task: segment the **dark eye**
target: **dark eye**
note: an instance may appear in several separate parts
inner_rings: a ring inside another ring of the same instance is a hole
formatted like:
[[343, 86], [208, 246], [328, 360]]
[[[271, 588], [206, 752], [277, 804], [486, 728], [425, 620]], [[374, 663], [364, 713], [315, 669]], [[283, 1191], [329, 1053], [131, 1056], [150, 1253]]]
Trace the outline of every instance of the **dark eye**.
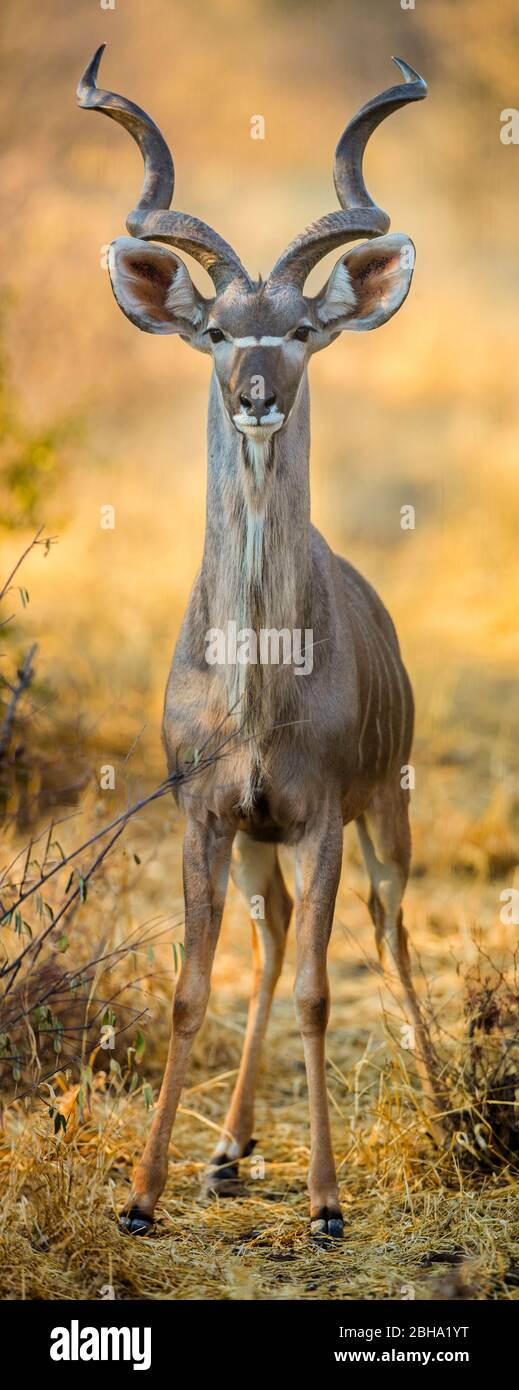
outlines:
[[305, 342], [307, 341], [310, 333], [312, 331], [310, 326], [306, 325], [300, 325], [295, 331], [293, 335], [294, 339], [298, 341]]
[[224, 338], [224, 334], [219, 328], [213, 327], [208, 330], [208, 332], [212, 342], [215, 343], [221, 342]]

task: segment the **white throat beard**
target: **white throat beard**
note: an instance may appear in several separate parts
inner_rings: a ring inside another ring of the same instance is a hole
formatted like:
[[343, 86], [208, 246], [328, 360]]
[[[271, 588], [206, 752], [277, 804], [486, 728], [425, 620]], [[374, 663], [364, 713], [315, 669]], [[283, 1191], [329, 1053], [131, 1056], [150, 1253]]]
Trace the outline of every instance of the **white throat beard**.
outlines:
[[264, 528], [265, 512], [271, 489], [274, 470], [273, 440], [257, 441], [248, 437], [244, 437], [242, 449], [242, 471], [246, 511], [246, 535], [244, 561], [244, 579], [246, 588], [250, 590], [251, 585], [258, 591], [261, 587], [263, 560]]
[[245, 489], [247, 501], [254, 509], [263, 508], [270, 490], [269, 485], [273, 462], [273, 440], [257, 441], [248, 436], [244, 436], [243, 461], [245, 472]]
[[[245, 505], [245, 532], [241, 579], [241, 603], [242, 625], [256, 630], [258, 625], [265, 622], [264, 602], [269, 603], [264, 592], [265, 576], [265, 518], [275, 472], [273, 438], [262, 441], [244, 435], [242, 446], [241, 468]], [[241, 812], [246, 815], [252, 812], [257, 788], [263, 783], [264, 771], [260, 740], [254, 734], [260, 732], [265, 721], [270, 724], [269, 714], [271, 689], [268, 684], [264, 689], [262, 668], [257, 666], [237, 666], [234, 694], [240, 701], [238, 708], [243, 715], [249, 715], [251, 722], [248, 729], [250, 768], [240, 799]]]

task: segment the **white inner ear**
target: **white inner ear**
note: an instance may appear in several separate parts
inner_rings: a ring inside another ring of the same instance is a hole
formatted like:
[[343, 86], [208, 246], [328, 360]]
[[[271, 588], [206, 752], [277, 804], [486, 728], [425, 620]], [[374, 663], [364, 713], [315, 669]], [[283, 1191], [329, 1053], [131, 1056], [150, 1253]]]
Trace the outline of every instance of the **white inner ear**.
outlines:
[[202, 309], [197, 301], [187, 269], [183, 264], [179, 264], [173, 276], [165, 301], [165, 307], [175, 317], [183, 318], [195, 325], [202, 320]]
[[326, 295], [319, 309], [319, 318], [324, 324], [341, 317], [346, 313], [354, 310], [356, 306], [356, 298], [349, 271], [342, 260], [337, 265], [331, 275]]

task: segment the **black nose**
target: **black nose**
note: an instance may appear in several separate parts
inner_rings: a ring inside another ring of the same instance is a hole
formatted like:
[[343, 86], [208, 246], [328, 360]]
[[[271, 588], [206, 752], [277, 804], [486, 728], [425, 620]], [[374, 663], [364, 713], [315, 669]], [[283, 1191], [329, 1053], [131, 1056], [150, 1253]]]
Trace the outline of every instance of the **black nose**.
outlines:
[[253, 400], [243, 392], [239, 394], [239, 403], [243, 411], [252, 416], [258, 421], [267, 414], [276, 401], [276, 396], [275, 392], [271, 392], [263, 398]]

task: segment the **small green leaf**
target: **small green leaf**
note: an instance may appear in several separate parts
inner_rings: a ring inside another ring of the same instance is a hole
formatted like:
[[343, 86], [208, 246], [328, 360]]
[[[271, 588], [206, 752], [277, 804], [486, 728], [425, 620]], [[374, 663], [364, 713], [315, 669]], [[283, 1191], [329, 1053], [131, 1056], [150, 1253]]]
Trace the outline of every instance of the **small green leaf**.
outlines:
[[153, 1093], [151, 1085], [149, 1083], [145, 1083], [143, 1087], [143, 1095], [146, 1111], [150, 1109], [153, 1103]]

